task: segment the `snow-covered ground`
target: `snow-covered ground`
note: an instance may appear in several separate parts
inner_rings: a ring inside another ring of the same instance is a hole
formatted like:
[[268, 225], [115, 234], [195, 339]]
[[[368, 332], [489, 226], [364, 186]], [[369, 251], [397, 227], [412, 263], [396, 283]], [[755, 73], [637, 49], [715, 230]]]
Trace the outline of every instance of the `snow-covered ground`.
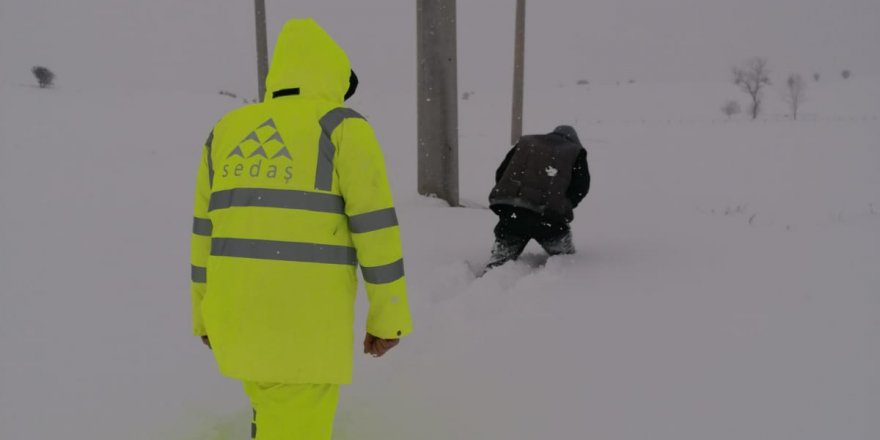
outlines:
[[[455, 208], [415, 195], [413, 96], [364, 91], [359, 99], [384, 144], [399, 207], [416, 332], [382, 360], [357, 356], [355, 383], [344, 388], [336, 425], [339, 439], [647, 439], [875, 439], [880, 430], [880, 240], [880, 79], [816, 84], [802, 121], [789, 121], [775, 96], [764, 119], [724, 121], [718, 108], [726, 97], [740, 98], [731, 84], [536, 84], [527, 94], [527, 130], [548, 131], [559, 121], [575, 124], [588, 149], [594, 184], [573, 225], [578, 255], [546, 259], [533, 244], [521, 260], [474, 280], [467, 263], [485, 260], [491, 243], [492, 212], [479, 208]], [[47, 90], [7, 83], [0, 85], [0, 354], [0, 439], [246, 439], [249, 407], [237, 383], [218, 376], [209, 352], [189, 334], [188, 247], [192, 180], [201, 142], [213, 121], [239, 101], [212, 94], [81, 88]], [[491, 109], [505, 100], [506, 87], [484, 89], [461, 101], [462, 198], [483, 205], [496, 165], [506, 151], [507, 116]]]

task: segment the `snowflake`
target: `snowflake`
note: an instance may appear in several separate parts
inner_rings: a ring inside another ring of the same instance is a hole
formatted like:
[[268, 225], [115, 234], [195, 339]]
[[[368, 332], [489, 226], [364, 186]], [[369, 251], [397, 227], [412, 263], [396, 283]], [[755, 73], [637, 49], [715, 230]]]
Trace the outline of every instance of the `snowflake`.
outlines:
[[550, 177], [555, 177], [557, 174], [558, 172], [559, 171], [551, 166], [548, 166], [545, 170], [546, 174]]

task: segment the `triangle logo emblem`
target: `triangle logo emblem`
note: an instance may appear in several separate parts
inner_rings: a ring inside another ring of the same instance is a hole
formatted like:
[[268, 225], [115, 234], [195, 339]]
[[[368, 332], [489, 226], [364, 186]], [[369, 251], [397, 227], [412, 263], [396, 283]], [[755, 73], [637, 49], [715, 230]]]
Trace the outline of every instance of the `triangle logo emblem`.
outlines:
[[[281, 157], [285, 157], [292, 161], [292, 155], [284, 143], [283, 139], [275, 126], [274, 120], [270, 118], [264, 122], [256, 129], [248, 134], [229, 154], [227, 158], [237, 156], [244, 159], [245, 157], [249, 159], [257, 156], [261, 156], [268, 159], [268, 155], [265, 149], [265, 145], [271, 141], [275, 141], [280, 144], [281, 148], [278, 152], [273, 155], [272, 159]], [[256, 148], [253, 152], [246, 156], [241, 148], [244, 146], [250, 148], [245, 144], [252, 140], [256, 144]], [[261, 135], [263, 137], [269, 136], [265, 142], [260, 140]], [[259, 130], [261, 134], [257, 134]]]
[[268, 158], [268, 157], [262, 145], [261, 146], [248, 156], [249, 159], [258, 155], [265, 157], [263, 158]]
[[243, 143], [248, 140], [251, 140], [258, 143], [259, 144], [261, 143], [256, 133], [257, 132], [252, 132], [241, 142]]
[[241, 145], [235, 147], [230, 153], [227, 157], [227, 159], [233, 156], [238, 156], [244, 159], [244, 155], [241, 149]]
[[273, 119], [270, 118], [258, 127], [258, 129], [267, 126], [277, 130], [277, 129], [273, 120]]
[[292, 157], [289, 151], [285, 145], [284, 147], [275, 154], [273, 155], [272, 159], [274, 159], [280, 157], [285, 157], [290, 160], [292, 160]]
[[264, 142], [264, 145], [269, 142], [273, 140], [277, 141], [278, 142], [283, 145], [284, 143], [279, 133], [276, 131], [271, 137]]

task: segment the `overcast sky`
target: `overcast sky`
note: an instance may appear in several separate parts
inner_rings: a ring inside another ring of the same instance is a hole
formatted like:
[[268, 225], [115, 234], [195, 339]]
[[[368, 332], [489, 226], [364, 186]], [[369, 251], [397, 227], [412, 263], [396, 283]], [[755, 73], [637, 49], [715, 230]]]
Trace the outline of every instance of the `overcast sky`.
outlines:
[[[593, 81], [638, 80], [684, 81], [727, 80], [732, 65], [753, 55], [767, 56], [775, 74], [820, 72], [825, 78], [838, 77], [841, 69], [851, 69], [855, 75], [880, 77], [880, 0], [589, 0], [529, 0], [527, 16], [527, 79], [565, 82], [585, 78]], [[237, 0], [81, 0], [65, 2], [50, 0], [0, 0], [0, 80], [18, 83], [31, 83], [29, 67], [42, 63], [57, 71], [59, 83], [74, 86], [150, 87], [208, 91], [221, 89], [250, 90], [255, 80], [252, 2]], [[349, 53], [356, 68], [378, 85], [415, 84], [415, 0], [336, 1], [320, 0], [280, 1], [267, 0], [271, 41], [286, 18], [311, 15], [321, 22]], [[507, 76], [512, 56], [514, 0], [459, 1], [459, 67], [464, 81]]]

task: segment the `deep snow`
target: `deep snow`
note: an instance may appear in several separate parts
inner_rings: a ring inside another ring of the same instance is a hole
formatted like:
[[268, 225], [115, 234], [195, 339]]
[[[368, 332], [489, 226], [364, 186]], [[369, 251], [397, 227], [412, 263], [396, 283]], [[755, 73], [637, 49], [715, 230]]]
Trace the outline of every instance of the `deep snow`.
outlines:
[[[533, 244], [521, 262], [504, 266], [475, 281], [467, 265], [487, 258], [494, 216], [481, 208], [448, 208], [441, 202], [415, 196], [411, 129], [393, 130], [374, 118], [390, 164], [402, 226], [416, 332], [388, 357], [378, 360], [357, 356], [355, 384], [344, 388], [337, 424], [338, 438], [457, 438], [494, 439], [575, 438], [740, 439], [744, 438], [869, 439], [880, 433], [876, 419], [880, 381], [878, 337], [880, 239], [880, 109], [850, 105], [867, 94], [878, 98], [878, 81], [863, 81], [816, 88], [812, 120], [793, 122], [772, 113], [760, 121], [723, 121], [717, 107], [698, 109], [706, 93], [727, 97], [733, 86], [702, 84], [703, 92], [672, 106], [680, 84], [636, 85], [673, 109], [658, 117], [623, 110], [646, 108], [639, 92], [614, 85], [549, 87], [543, 102], [532, 96], [534, 124], [552, 128], [554, 105], [577, 126], [589, 151], [594, 187], [573, 224], [578, 255], [545, 260]], [[188, 332], [187, 257], [192, 178], [202, 138], [218, 115], [238, 102], [216, 95], [54, 90], [4, 85], [0, 133], [0, 234], [2, 294], [0, 298], [0, 438], [246, 438], [247, 404], [236, 383], [219, 377], [209, 353]], [[484, 203], [494, 167], [506, 151], [503, 122], [478, 124], [462, 118], [462, 194], [476, 204]], [[484, 91], [461, 103], [463, 115], [477, 112], [498, 97]], [[593, 101], [622, 109], [599, 121]]]

